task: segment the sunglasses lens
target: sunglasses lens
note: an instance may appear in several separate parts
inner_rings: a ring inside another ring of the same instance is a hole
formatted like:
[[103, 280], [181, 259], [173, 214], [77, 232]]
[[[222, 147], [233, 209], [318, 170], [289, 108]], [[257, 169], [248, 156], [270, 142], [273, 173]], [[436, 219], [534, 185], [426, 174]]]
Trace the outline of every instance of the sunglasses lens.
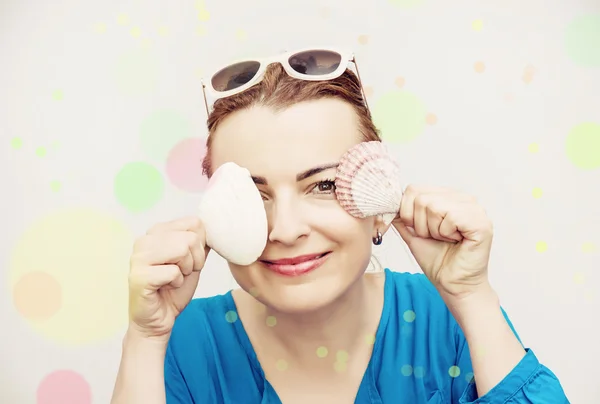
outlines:
[[297, 72], [303, 74], [316, 76], [329, 74], [337, 70], [342, 60], [341, 55], [336, 52], [324, 50], [313, 50], [295, 54], [290, 57], [288, 61], [291, 67]]
[[214, 75], [211, 81], [213, 88], [218, 91], [225, 92], [242, 86], [248, 83], [257, 73], [260, 67], [260, 63], [255, 61], [248, 61], [235, 64], [227, 67], [221, 70]]

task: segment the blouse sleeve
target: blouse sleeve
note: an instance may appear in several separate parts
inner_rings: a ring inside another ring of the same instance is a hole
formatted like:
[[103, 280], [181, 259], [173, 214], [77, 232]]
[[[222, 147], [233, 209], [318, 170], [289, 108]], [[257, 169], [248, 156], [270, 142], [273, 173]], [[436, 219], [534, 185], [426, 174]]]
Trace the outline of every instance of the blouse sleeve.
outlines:
[[[483, 397], [478, 397], [476, 383], [473, 376], [470, 352], [464, 335], [457, 324], [456, 331], [458, 354], [457, 366], [461, 371], [459, 376], [453, 378], [452, 385], [452, 403], [461, 404], [570, 404], [558, 379], [552, 371], [540, 363], [531, 349], [525, 348], [526, 354], [522, 359], [508, 375], [487, 393]], [[513, 326], [504, 310], [502, 310], [504, 317], [516, 336], [520, 340]]]
[[194, 402], [190, 392], [171, 349], [171, 345], [169, 343], [165, 358], [164, 371], [164, 375], [166, 398], [166, 404], [191, 404]]

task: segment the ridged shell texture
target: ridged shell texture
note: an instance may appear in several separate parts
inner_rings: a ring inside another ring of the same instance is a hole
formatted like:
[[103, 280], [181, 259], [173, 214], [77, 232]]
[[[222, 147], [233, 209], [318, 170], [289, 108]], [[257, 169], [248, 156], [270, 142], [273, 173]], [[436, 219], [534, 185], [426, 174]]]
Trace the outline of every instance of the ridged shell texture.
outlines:
[[343, 156], [337, 169], [335, 184], [337, 198], [342, 207], [351, 215], [358, 218], [381, 215], [393, 218], [399, 211], [403, 193], [399, 164], [393, 159], [384, 143], [377, 141], [360, 143], [352, 148]]

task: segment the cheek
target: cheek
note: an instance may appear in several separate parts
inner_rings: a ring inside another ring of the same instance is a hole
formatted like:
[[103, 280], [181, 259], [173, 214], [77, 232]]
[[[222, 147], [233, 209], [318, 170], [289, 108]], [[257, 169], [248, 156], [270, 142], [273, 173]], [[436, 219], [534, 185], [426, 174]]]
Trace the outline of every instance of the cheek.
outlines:
[[358, 219], [348, 215], [341, 207], [342, 213], [329, 215], [328, 218], [323, 220], [319, 226], [314, 228], [318, 233], [322, 234], [328, 239], [336, 242], [337, 254], [336, 267], [345, 269], [342, 271], [337, 271], [337, 276], [342, 285], [357, 279], [357, 277], [365, 271], [372, 257], [372, 234], [374, 223], [374, 218]]
[[311, 216], [311, 228], [315, 231], [336, 242], [342, 247], [347, 248], [357, 248], [362, 251], [370, 245], [374, 223], [374, 218], [358, 219], [351, 216], [340, 206], [337, 203], [329, 209], [315, 209], [315, 211]]
[[244, 290], [252, 295], [258, 294], [254, 291], [258, 289], [256, 289], [251, 275], [253, 267], [261, 264], [254, 263], [249, 266], [241, 266], [229, 263], [228, 264], [229, 268], [232, 275], [238, 285]]

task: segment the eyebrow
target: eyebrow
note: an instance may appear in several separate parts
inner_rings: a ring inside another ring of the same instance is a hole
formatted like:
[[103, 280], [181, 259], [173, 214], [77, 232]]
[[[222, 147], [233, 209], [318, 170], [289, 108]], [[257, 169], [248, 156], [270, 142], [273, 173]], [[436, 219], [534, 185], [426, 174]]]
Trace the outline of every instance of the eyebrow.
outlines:
[[[333, 168], [337, 168], [340, 163], [331, 163], [318, 166], [311, 168], [296, 175], [296, 181], [299, 182], [315, 175], [322, 172]], [[268, 183], [265, 177], [256, 176], [252, 176], [252, 179], [256, 185], [267, 185]]]

